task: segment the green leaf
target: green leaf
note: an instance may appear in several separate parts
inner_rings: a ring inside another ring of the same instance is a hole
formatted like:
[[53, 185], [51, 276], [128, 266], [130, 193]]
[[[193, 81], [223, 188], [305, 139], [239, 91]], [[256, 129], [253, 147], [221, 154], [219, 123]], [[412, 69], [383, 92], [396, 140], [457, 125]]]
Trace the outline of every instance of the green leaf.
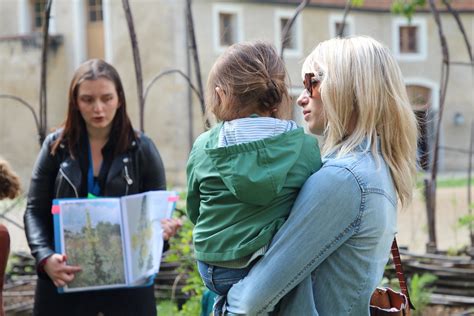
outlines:
[[360, 7], [363, 6], [364, 2], [364, 0], [351, 0], [351, 2], [352, 6], [356, 7]]

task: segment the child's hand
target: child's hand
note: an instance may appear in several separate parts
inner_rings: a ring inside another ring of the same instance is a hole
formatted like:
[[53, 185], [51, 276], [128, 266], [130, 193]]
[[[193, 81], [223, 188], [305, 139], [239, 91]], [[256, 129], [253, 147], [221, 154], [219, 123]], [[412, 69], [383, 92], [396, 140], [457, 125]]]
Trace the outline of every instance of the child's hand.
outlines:
[[56, 287], [64, 287], [66, 284], [71, 282], [74, 278], [76, 273], [82, 270], [79, 266], [70, 266], [66, 265], [66, 256], [59, 254], [54, 254], [47, 258], [44, 266], [44, 270], [48, 275], [51, 279]]
[[167, 218], [161, 220], [161, 224], [163, 229], [163, 238], [164, 240], [168, 240], [176, 234], [176, 233], [182, 225], [182, 221], [180, 219], [170, 218], [172, 219]]

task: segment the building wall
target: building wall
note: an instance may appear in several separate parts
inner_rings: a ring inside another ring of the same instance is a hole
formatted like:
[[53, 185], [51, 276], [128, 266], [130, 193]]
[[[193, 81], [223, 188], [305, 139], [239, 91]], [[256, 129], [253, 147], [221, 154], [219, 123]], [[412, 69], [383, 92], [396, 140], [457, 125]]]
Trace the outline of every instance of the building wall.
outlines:
[[[185, 80], [176, 73], [162, 78], [149, 90], [145, 111], [145, 131], [155, 142], [164, 160], [169, 184], [173, 186], [185, 186], [185, 166], [191, 143], [204, 129], [200, 106], [196, 96], [192, 97], [192, 128], [189, 123], [188, 89]], [[178, 69], [187, 73], [185, 0], [130, 0], [141, 57], [144, 88], [160, 72], [170, 69]], [[85, 34], [84, 0], [56, 0], [53, 6], [52, 34], [60, 36], [61, 44], [49, 51], [48, 70], [48, 128], [54, 128], [63, 121], [66, 110], [68, 85], [75, 68], [87, 58], [84, 44]], [[38, 108], [41, 48], [29, 36], [29, 41], [22, 32], [26, 27], [19, 22], [24, 13], [20, 11], [22, 0], [14, 1], [0, 0], [0, 92], [20, 96]], [[243, 40], [262, 39], [275, 42], [275, 18], [282, 12], [292, 12], [297, 4], [268, 4], [249, 1], [226, 1], [201, 0], [192, 2], [197, 43], [204, 87], [211, 66], [221, 52], [215, 49], [213, 34], [215, 26], [213, 20], [213, 9], [217, 6], [230, 5], [238, 8], [242, 14]], [[18, 170], [26, 186], [39, 148], [33, 118], [26, 108], [20, 106], [9, 100], [0, 99], [0, 154], [12, 162], [13, 167]], [[115, 65], [123, 80], [129, 112], [135, 127], [139, 129], [139, 116], [135, 75], [131, 45], [124, 13], [120, 1], [104, 0], [105, 59]], [[473, 75], [469, 67], [452, 65], [442, 129], [442, 145], [456, 148], [467, 149], [470, 130], [470, 122], [474, 116]], [[292, 94], [296, 96], [302, 89], [300, 69], [304, 57], [321, 41], [331, 37], [330, 22], [332, 17], [342, 16], [342, 10], [312, 6], [305, 9], [299, 17], [302, 45], [300, 54], [284, 56], [290, 78]], [[430, 13], [419, 13], [415, 17], [426, 22], [427, 57], [419, 62], [399, 61], [407, 83], [424, 85], [434, 89], [433, 107], [437, 107], [436, 99], [441, 71], [441, 53], [436, 25]], [[350, 18], [356, 34], [366, 34], [383, 42], [392, 49], [393, 20], [398, 18], [388, 13], [357, 11], [351, 11]], [[452, 18], [443, 13], [443, 24], [448, 40], [452, 60], [467, 61], [467, 55], [462, 38]], [[465, 170], [467, 166], [467, 155], [442, 151], [440, 170]], [[469, 39], [473, 40], [473, 13], [461, 14]], [[458, 126], [453, 123], [454, 115], [459, 112], [466, 121]]]

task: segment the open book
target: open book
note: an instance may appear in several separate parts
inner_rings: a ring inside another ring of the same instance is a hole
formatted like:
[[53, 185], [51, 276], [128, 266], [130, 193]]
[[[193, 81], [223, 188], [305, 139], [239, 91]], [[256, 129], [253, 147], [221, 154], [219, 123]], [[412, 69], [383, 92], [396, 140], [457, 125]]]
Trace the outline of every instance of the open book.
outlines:
[[56, 252], [67, 256], [67, 264], [80, 266], [83, 270], [76, 274], [74, 280], [65, 287], [59, 289], [59, 292], [75, 292], [80, 291], [152, 285], [154, 275], [158, 272], [162, 255], [164, 241], [162, 235], [161, 219], [170, 217], [178, 198], [177, 193], [170, 191], [149, 191], [149, 192], [117, 198], [69, 199], [54, 199], [52, 210], [54, 220], [55, 242]]

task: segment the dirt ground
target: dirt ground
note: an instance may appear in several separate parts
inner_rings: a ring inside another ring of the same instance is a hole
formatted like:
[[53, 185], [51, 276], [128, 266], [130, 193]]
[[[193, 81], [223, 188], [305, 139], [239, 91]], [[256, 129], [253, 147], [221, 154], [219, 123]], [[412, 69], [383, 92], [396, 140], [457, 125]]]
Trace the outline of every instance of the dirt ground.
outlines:
[[[469, 244], [469, 232], [467, 228], [460, 228], [457, 223], [460, 217], [468, 214], [467, 191], [467, 187], [457, 187], [453, 188], [438, 188], [437, 193], [436, 233], [438, 246], [438, 250], [458, 249]], [[398, 224], [398, 234], [397, 239], [400, 246], [407, 246], [410, 252], [419, 253], [425, 253], [428, 236], [428, 232], [426, 216], [426, 208], [423, 196], [420, 191], [417, 191], [412, 205], [408, 209], [399, 211]], [[474, 198], [474, 188], [471, 189], [473, 198]]]

